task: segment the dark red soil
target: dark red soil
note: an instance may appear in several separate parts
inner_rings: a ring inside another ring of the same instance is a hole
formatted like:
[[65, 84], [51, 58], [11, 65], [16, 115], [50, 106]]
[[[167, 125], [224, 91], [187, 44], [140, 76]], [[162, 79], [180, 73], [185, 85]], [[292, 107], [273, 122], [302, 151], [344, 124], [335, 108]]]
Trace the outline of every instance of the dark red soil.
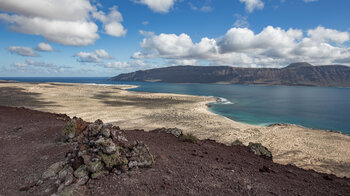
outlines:
[[[320, 174], [313, 171], [308, 171], [292, 166], [279, 165], [251, 153], [247, 147], [231, 147], [208, 140], [202, 141], [196, 144], [185, 142], [169, 134], [158, 132], [133, 131], [124, 131], [129, 141], [140, 140], [149, 146], [151, 153], [155, 156], [156, 163], [154, 167], [149, 169], [137, 169], [118, 175], [112, 174], [100, 180], [92, 180], [80, 190], [81, 195], [350, 195], [350, 180], [345, 178], [338, 178], [332, 175]], [[45, 170], [53, 163], [63, 160], [66, 153], [73, 145], [59, 145], [60, 132], [68, 119], [65, 115], [51, 114], [20, 108], [0, 107], [0, 195], [42, 195], [44, 188], [36, 187], [27, 191], [19, 191], [20, 188], [34, 184]]]

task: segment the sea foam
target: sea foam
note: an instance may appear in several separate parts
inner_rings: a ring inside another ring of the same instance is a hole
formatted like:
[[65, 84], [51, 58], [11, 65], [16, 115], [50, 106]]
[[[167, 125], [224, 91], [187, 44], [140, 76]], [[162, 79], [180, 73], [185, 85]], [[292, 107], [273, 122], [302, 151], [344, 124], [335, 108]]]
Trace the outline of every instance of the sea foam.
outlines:
[[221, 104], [234, 104], [234, 103], [230, 101], [225, 98], [221, 97], [217, 97], [216, 99], [216, 103]]

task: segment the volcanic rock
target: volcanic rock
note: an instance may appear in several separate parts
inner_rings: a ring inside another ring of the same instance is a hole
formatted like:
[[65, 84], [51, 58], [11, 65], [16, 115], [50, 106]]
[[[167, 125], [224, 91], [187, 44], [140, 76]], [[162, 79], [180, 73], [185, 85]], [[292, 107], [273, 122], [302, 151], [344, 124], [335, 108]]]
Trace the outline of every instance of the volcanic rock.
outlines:
[[248, 146], [253, 153], [257, 155], [261, 156], [267, 159], [271, 159], [271, 161], [273, 157], [271, 152], [265, 147], [260, 143], [256, 143], [250, 142]]

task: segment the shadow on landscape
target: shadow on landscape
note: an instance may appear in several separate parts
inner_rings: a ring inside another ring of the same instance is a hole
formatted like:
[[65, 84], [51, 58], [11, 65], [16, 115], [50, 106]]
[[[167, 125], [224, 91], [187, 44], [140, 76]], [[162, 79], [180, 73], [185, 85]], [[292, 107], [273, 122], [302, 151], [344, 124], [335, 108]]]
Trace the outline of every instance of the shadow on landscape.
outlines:
[[50, 83], [46, 83], [51, 85], [54, 86], [74, 86], [76, 85], [65, 83], [54, 83], [48, 82]]
[[149, 109], [152, 109], [171, 106], [175, 104], [192, 103], [195, 101], [181, 100], [176, 100], [168, 98], [155, 98], [133, 97], [127, 97], [115, 96], [111, 94], [114, 92], [110, 92], [106, 91], [107, 92], [101, 92], [94, 95], [93, 98], [98, 100], [103, 103], [109, 106], [115, 107], [132, 106]]
[[39, 109], [44, 108], [47, 106], [60, 106], [53, 102], [43, 101], [40, 97], [41, 93], [26, 92], [25, 89], [17, 87], [0, 87], [0, 105], [8, 106], [21, 107], [32, 107], [37, 108]]

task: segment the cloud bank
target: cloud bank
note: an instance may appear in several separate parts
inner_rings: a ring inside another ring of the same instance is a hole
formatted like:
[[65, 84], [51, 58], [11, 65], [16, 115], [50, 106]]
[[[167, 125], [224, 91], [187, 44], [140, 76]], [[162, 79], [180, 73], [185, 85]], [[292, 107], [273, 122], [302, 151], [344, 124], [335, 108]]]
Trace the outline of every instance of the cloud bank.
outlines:
[[38, 54], [31, 48], [19, 46], [11, 46], [6, 49], [13, 54], [16, 54], [22, 56], [37, 57], [41, 56]]
[[77, 57], [77, 61], [79, 62], [86, 63], [98, 63], [102, 61], [102, 59], [112, 59], [113, 57], [106, 52], [106, 51], [102, 49], [98, 49], [91, 52], [80, 52], [74, 55], [74, 57]]
[[32, 0], [0, 0], [0, 10], [8, 13], [0, 13], [0, 19], [10, 24], [10, 30], [27, 34], [40, 35], [49, 41], [65, 45], [76, 46], [85, 46], [93, 44], [99, 37], [98, 33], [98, 26], [92, 19], [94, 18], [102, 22], [106, 33], [112, 36], [123, 36], [127, 33], [121, 23], [123, 21], [121, 16], [116, 7], [111, 8], [109, 14], [106, 14], [101, 11], [97, 11], [96, 7], [90, 4], [90, 0], [66, 0], [54, 1]]
[[139, 59], [162, 58], [167, 61], [188, 62], [192, 62], [196, 63], [200, 60], [205, 60], [214, 65], [229, 65], [251, 67], [277, 67], [285, 65], [291, 62], [304, 61], [317, 64], [329, 64], [339, 62], [345, 62], [350, 59], [350, 49], [342, 44], [349, 41], [350, 37], [348, 32], [342, 32], [332, 29], [328, 29], [321, 26], [304, 32], [298, 29], [291, 29], [285, 30], [278, 27], [267, 26], [258, 34], [247, 28], [239, 28], [237, 27], [229, 29], [226, 34], [217, 38], [210, 38], [206, 37], [202, 38], [200, 42], [194, 43], [189, 35], [183, 33], [179, 35], [173, 34], [162, 34], [149, 36], [144, 38], [140, 45], [141, 50], [133, 54], [133, 59]]

